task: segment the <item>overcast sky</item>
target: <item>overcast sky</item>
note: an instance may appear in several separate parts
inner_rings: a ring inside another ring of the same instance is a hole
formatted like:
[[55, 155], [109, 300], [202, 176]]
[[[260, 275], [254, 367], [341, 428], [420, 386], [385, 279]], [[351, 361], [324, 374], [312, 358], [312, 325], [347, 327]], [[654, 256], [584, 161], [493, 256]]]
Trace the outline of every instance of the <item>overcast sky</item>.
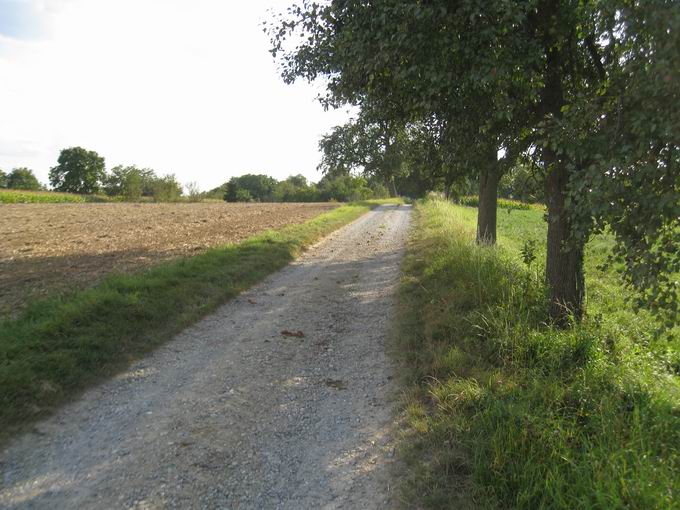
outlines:
[[283, 11], [293, 0], [0, 0], [0, 168], [7, 171], [16, 166], [32, 167], [41, 181], [46, 182], [49, 168], [55, 165], [60, 149], [80, 145], [105, 157], [108, 169], [119, 164], [134, 164], [164, 173], [175, 173], [181, 183], [196, 181], [203, 190], [222, 184], [231, 176], [249, 172], [261, 172], [280, 178], [299, 172], [316, 181], [321, 177], [316, 168], [320, 158], [317, 146], [319, 138], [333, 126], [344, 122], [349, 115], [344, 111], [325, 112], [315, 100], [320, 85], [284, 85], [268, 50], [269, 43], [260, 23], [269, 17], [268, 10]]

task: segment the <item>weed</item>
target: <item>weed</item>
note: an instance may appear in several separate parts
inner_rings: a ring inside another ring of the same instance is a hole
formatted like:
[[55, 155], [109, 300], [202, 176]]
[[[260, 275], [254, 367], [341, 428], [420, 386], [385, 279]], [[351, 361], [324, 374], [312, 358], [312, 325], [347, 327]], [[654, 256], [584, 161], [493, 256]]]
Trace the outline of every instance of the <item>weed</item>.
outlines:
[[588, 244], [586, 269], [589, 288], [589, 316], [569, 330], [557, 330], [544, 323], [546, 304], [544, 282], [530, 269], [544, 266], [545, 254], [536, 246], [529, 247], [523, 240], [541, 238], [546, 234], [541, 210], [530, 209], [499, 216], [499, 246], [493, 250], [475, 245], [475, 210], [438, 201], [427, 201], [416, 206], [416, 224], [405, 261], [395, 353], [404, 362], [404, 439], [401, 451], [408, 466], [404, 494], [408, 505], [432, 508], [675, 508], [680, 494], [680, 385], [677, 369], [680, 356], [680, 336], [677, 327], [666, 341], [654, 338], [655, 322], [648, 312], [635, 313], [625, 304], [626, 293], [615, 273], [597, 269], [613, 245], [611, 237], [598, 236]]

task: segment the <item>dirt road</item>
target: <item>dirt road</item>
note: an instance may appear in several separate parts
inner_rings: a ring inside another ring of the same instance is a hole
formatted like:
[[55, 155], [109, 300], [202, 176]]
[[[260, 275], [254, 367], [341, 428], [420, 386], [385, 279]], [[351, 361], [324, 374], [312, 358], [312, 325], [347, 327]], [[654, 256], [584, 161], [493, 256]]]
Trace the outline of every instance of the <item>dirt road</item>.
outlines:
[[0, 508], [198, 508], [281, 509], [390, 508], [394, 503], [388, 475], [393, 453], [391, 431], [392, 370], [384, 351], [410, 213], [409, 206], [382, 206], [328, 237], [298, 260], [195, 325], [120, 376], [86, 393], [83, 397], [17, 440], [0, 454]]

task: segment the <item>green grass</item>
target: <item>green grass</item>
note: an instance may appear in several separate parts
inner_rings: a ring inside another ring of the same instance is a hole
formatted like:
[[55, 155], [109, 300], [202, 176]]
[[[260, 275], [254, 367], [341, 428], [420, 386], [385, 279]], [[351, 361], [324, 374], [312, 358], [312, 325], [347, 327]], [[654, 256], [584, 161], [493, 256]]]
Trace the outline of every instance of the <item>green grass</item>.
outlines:
[[106, 202], [115, 201], [110, 197], [99, 195], [82, 195], [70, 193], [65, 193], [49, 191], [35, 191], [7, 189], [0, 189], [0, 204], [25, 203], [79, 203]]
[[305, 223], [263, 233], [238, 244], [217, 248], [200, 255], [161, 265], [142, 273], [133, 275], [112, 275], [95, 287], [64, 297], [57, 297], [32, 303], [19, 318], [0, 323], [0, 441], [22, 426], [46, 414], [87, 386], [123, 368], [132, 360], [147, 352], [224, 302], [288, 263], [302, 250], [325, 235], [360, 216], [377, 204], [391, 201], [372, 201], [343, 206], [321, 215]]
[[78, 203], [85, 202], [84, 197], [66, 193], [58, 193], [38, 191], [18, 190], [0, 189], [0, 203], [8, 204], [19, 203]]
[[677, 328], [664, 338], [654, 336], [657, 325], [647, 313], [634, 314], [625, 301], [627, 293], [614, 273], [597, 269], [612, 247], [613, 239], [603, 236], [592, 239], [587, 248], [588, 313], [583, 322], [566, 331], [547, 326], [545, 292], [542, 280], [543, 252], [529, 269], [521, 261], [520, 250], [527, 239], [544, 240], [546, 227], [540, 210], [512, 210], [498, 214], [499, 247], [482, 249], [474, 244], [476, 210], [439, 201], [430, 201], [416, 205], [416, 224], [404, 264], [396, 352], [405, 362], [404, 437], [401, 450], [407, 465], [404, 494], [408, 506], [432, 508], [640, 508], [680, 508], [680, 334]]
[[[542, 210], [544, 206], [541, 204], [532, 204], [511, 199], [498, 198], [497, 205], [499, 209], [516, 210]], [[461, 205], [471, 207], [477, 207], [479, 202], [479, 197], [476, 195], [467, 195], [459, 198], [458, 202]]]

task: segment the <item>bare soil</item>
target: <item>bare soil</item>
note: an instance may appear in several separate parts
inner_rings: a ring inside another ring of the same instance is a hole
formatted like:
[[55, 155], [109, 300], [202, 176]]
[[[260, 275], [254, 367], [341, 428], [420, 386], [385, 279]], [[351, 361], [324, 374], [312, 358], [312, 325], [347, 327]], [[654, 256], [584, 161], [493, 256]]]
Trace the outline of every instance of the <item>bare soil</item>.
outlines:
[[303, 222], [338, 205], [332, 204], [237, 204], [215, 203], [177, 204], [113, 204], [20, 204], [0, 205], [0, 317], [17, 315], [29, 299], [61, 291], [87, 287], [99, 281], [109, 273], [137, 271], [166, 260], [199, 253], [211, 247], [240, 241], [264, 230]]
[[194, 508], [273, 509], [393, 509], [398, 503], [391, 480], [394, 457], [394, 428], [391, 399], [395, 397], [394, 368], [384, 350], [394, 312], [394, 297], [410, 214], [410, 206], [382, 206], [329, 236], [293, 263], [230, 302], [112, 380], [93, 389], [0, 451], [0, 507], [10, 509], [130, 509]]

